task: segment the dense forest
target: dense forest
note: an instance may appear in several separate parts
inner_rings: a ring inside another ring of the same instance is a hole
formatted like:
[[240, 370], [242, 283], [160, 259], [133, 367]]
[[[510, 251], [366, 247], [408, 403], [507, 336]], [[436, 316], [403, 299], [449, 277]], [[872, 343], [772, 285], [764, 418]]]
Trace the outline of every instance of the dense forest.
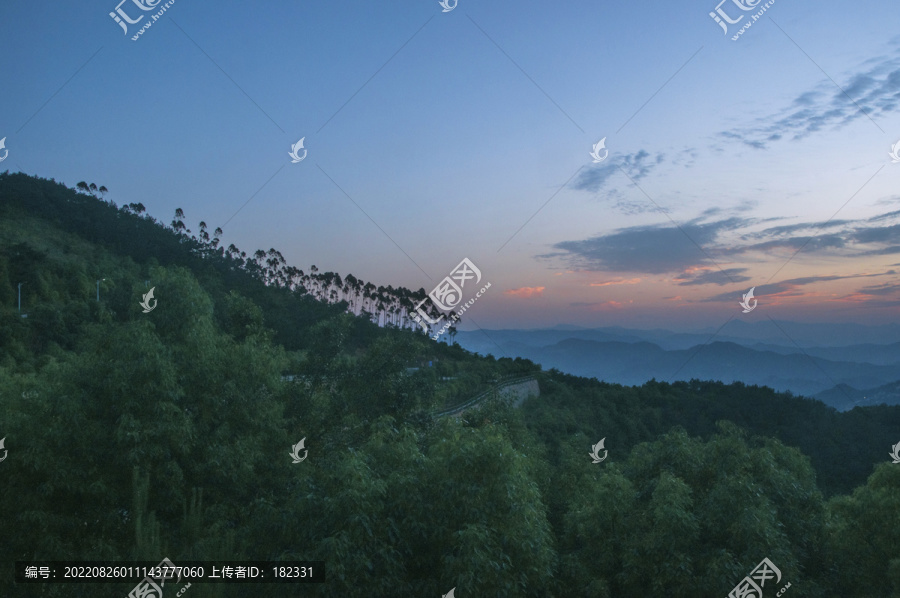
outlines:
[[[890, 463], [890, 446], [900, 441], [900, 407], [868, 407], [840, 413], [817, 401], [752, 386], [698, 380], [627, 387], [546, 371], [527, 360], [476, 356], [453, 344], [434, 342], [405, 316], [425, 292], [376, 286], [353, 277], [295, 269], [274, 249], [250, 254], [221, 246], [221, 229], [211, 236], [203, 222], [192, 236], [180, 211], [168, 226], [147, 215], [143, 205], [115, 206], [104, 187], [83, 183], [72, 189], [54, 181], [6, 173], [0, 177], [0, 430], [8, 455], [0, 464], [0, 596], [126, 596], [134, 584], [18, 585], [12, 581], [15, 560], [322, 560], [328, 582], [314, 585], [193, 584], [187, 597], [440, 597], [455, 587], [455, 597], [724, 597], [766, 557], [781, 571], [779, 584], [764, 586], [766, 598], [787, 585], [789, 597], [900, 597], [900, 465]], [[510, 375], [535, 375], [541, 394], [516, 408], [498, 397], [458, 417], [433, 417], [432, 412], [461, 402]], [[288, 452], [303, 437], [309, 458], [293, 464]], [[594, 464], [588, 452], [603, 437], [609, 458]], [[152, 287], [157, 305], [147, 314], [139, 304]]]

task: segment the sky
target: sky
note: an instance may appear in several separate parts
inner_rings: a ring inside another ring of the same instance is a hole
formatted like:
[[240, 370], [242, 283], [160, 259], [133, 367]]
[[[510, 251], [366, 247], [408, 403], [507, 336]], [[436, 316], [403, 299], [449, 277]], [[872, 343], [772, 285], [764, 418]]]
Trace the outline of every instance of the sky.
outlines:
[[[535, 328], [559, 325], [687, 329], [718, 327], [735, 318], [876, 324], [900, 321], [900, 164], [889, 155], [900, 139], [900, 35], [896, 30], [900, 5], [885, 1], [799, 3], [786, 0], [692, 0], [676, 3], [458, 1], [447, 13], [437, 0], [378, 2], [174, 2], [136, 38], [132, 37], [167, 4], [162, 0], [93, 0], [77, 3], [4, 2], [0, 7], [1, 70], [0, 133], [8, 153], [0, 168], [74, 184], [82, 180], [106, 186], [117, 205], [142, 202], [151, 215], [167, 223], [181, 207], [190, 229], [203, 219], [246, 253], [274, 247], [295, 267], [350, 274], [377, 284], [431, 290], [466, 257], [492, 286], [466, 311], [461, 328]], [[740, 300], [752, 288], [759, 308], [744, 315]], [[288, 153], [302, 137], [305, 158], [295, 164]], [[731, 20], [726, 33], [709, 14], [718, 9]], [[109, 15], [118, 9], [136, 23], [123, 28]]]

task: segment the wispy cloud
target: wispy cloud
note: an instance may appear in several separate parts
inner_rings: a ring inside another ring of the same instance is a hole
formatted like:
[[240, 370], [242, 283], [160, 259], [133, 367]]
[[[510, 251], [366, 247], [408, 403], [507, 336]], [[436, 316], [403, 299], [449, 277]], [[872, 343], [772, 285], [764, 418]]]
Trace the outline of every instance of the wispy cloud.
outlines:
[[894, 205], [900, 203], [900, 195], [893, 195], [880, 199], [874, 203], [876, 205]]
[[618, 174], [621, 167], [634, 181], [639, 181], [647, 176], [665, 160], [665, 155], [658, 153], [654, 156], [642, 149], [635, 153], [612, 157], [609, 161], [594, 165], [584, 170], [570, 186], [575, 189], [583, 191], [594, 192], [600, 191], [614, 175]]
[[620, 285], [628, 285], [637, 284], [641, 282], [642, 278], [631, 278], [633, 279], [622, 280], [622, 279], [597, 283], [590, 283], [589, 286], [594, 287], [600, 287]]
[[813, 89], [799, 93], [789, 106], [752, 120], [766, 124], [735, 127], [718, 133], [721, 138], [737, 140], [751, 147], [765, 149], [772, 143], [785, 138], [797, 140], [826, 129], [837, 129], [861, 118], [874, 118], [896, 111], [900, 103], [900, 49], [892, 54], [867, 61], [858, 67], [856, 72], [848, 75], [838, 82], [843, 91], [826, 78]]
[[681, 226], [681, 230], [673, 226], [657, 225], [631, 227], [617, 230], [609, 234], [596, 236], [585, 240], [560, 242], [553, 246], [560, 252], [541, 257], [562, 257], [577, 267], [594, 271], [661, 273], [681, 272], [695, 265], [704, 263], [707, 259], [697, 245], [702, 247], [714, 245], [723, 231], [736, 229], [746, 224], [745, 219], [729, 218], [709, 223], [692, 222]]
[[690, 268], [675, 278], [674, 282], [680, 286], [688, 286], [714, 284], [719, 286], [733, 283], [749, 281], [751, 278], [742, 274], [748, 269], [744, 268], [729, 268], [721, 270], [710, 268]]
[[[897, 274], [893, 269], [885, 272], [865, 274], [817, 276], [802, 277], [781, 281], [777, 283], [760, 285], [755, 287], [755, 294], [757, 298], [779, 298], [803, 296], [809, 294], [800, 287], [842, 280], [889, 276]], [[856, 292], [869, 295], [880, 294], [885, 295], [892, 294], [900, 290], [900, 285], [894, 284], [887, 284], [874, 287], [864, 287], [864, 289], [883, 289], [883, 291], [866, 293], [862, 290]], [[703, 299], [702, 302], [732, 301], [734, 297], [734, 292], [725, 292]]]
[[523, 287], [516, 289], [506, 290], [503, 294], [523, 298], [529, 298], [533, 296], [541, 296], [546, 287], [541, 286], [539, 287]]
[[[801, 258], [830, 256], [848, 258], [878, 255], [900, 254], [900, 209], [863, 219], [832, 221], [822, 224], [806, 222], [754, 230], [757, 226], [773, 219], [762, 220], [737, 216], [704, 222], [702, 217], [680, 225], [649, 225], [624, 228], [585, 239], [559, 242], [552, 246], [557, 251], [537, 257], [544, 258], [561, 258], [571, 267], [586, 271], [658, 274], [675, 274], [673, 281], [680, 286], [722, 285], [749, 280], [746, 267], [732, 265], [737, 259], [757, 261], [790, 255], [802, 248]], [[605, 286], [613, 284], [628, 284], [633, 278], [596, 283], [591, 286]]]
[[900, 299], [900, 282], [895, 283], [887, 283], [880, 285], [868, 286], [858, 290], [857, 293], [869, 296], [892, 296]]

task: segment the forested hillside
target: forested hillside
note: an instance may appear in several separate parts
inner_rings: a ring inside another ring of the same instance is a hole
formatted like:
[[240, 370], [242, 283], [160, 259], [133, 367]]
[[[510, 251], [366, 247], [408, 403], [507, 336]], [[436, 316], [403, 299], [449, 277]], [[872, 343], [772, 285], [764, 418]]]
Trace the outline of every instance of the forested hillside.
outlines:
[[[900, 597], [900, 466], [887, 453], [900, 439], [900, 407], [865, 407], [841, 414], [821, 403], [751, 386], [696, 381], [624, 387], [548, 371], [526, 360], [484, 358], [430, 339], [404, 319], [410, 303], [425, 292], [370, 286], [355, 278], [306, 274], [285, 263], [276, 249], [252, 255], [220, 247], [221, 232], [191, 236], [179, 215], [166, 227], [133, 204], [119, 208], [86, 185], [80, 192], [48, 180], [0, 174], [0, 435], [9, 454], [0, 464], [0, 596], [126, 596], [133, 585], [14, 585], [11, 564], [17, 560], [323, 560], [328, 581], [320, 585], [192, 585], [188, 597], [286, 596], [359, 597], [404, 596], [509, 597], [724, 597], [765, 557], [781, 569], [780, 585], [764, 588], [767, 598], [790, 582], [786, 597]], [[517, 409], [493, 400], [459, 418], [433, 418], [428, 413], [474, 396], [504, 376], [537, 375], [542, 395]], [[587, 453], [603, 437], [609, 457], [595, 464]], [[288, 452], [302, 438], [309, 458], [294, 464]], [[139, 304], [152, 287], [157, 305], [147, 314]]]

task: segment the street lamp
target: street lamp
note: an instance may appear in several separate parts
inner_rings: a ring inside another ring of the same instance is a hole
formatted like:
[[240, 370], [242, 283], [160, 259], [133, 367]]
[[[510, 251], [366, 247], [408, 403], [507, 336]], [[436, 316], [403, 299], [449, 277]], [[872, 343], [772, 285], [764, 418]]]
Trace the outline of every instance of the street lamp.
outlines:
[[21, 288], [25, 283], [18, 283], [18, 312], [21, 312]]
[[103, 279], [99, 279], [96, 281], [97, 285], [97, 290], [96, 299], [99, 303], [99, 296], [100, 284], [101, 280], [103, 281], [107, 280], [104, 278]]

